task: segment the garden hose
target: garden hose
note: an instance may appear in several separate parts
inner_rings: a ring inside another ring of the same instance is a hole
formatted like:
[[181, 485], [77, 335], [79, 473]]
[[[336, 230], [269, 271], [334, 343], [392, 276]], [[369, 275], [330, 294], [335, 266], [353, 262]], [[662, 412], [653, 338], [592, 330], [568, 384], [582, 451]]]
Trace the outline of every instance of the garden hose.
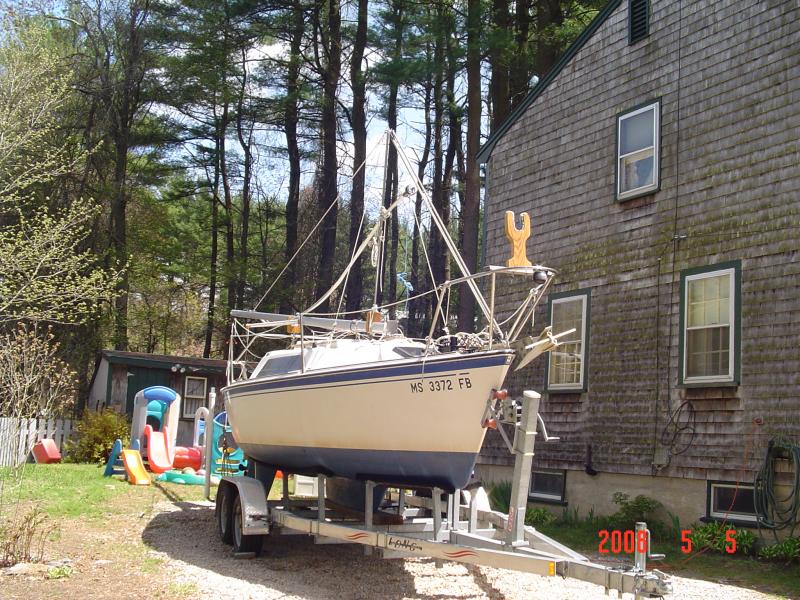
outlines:
[[[774, 530], [781, 530], [791, 527], [790, 535], [793, 535], [794, 529], [800, 521], [800, 446], [786, 441], [771, 440], [768, 445], [765, 460], [756, 476], [754, 483], [754, 503], [759, 526]], [[792, 463], [793, 477], [789, 492], [785, 497], [778, 497], [775, 490], [776, 480], [775, 463], [776, 459], [787, 459]]]

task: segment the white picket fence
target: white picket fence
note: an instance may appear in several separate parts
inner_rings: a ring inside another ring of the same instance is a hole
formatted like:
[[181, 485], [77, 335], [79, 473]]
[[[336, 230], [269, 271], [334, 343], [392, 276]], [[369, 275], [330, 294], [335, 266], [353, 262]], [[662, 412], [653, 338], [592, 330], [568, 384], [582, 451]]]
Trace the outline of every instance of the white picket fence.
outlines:
[[0, 417], [0, 466], [15, 466], [25, 461], [30, 451], [37, 441], [46, 438], [53, 439], [58, 447], [62, 452], [64, 442], [71, 436], [73, 429], [71, 419], [38, 418], [23, 419], [8, 417]]

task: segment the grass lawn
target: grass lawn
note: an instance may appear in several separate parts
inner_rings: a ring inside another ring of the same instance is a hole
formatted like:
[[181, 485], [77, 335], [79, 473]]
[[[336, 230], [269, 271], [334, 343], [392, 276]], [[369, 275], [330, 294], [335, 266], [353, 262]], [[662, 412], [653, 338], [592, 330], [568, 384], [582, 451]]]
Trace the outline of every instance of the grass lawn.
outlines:
[[[155, 503], [163, 501], [179, 502], [204, 500], [202, 485], [187, 485], [155, 481], [149, 486], [132, 486], [118, 476], [103, 478], [103, 467], [85, 464], [54, 464], [48, 465], [26, 464], [19, 480], [13, 479], [9, 468], [0, 468], [0, 516], [15, 508], [18, 503], [27, 506], [37, 505], [45, 514], [54, 519], [81, 517], [100, 519], [113, 515], [150, 512]], [[269, 495], [271, 499], [280, 498], [282, 487], [281, 480], [275, 480]], [[212, 500], [216, 492], [216, 487], [212, 486], [211, 492]], [[290, 480], [290, 494], [293, 490], [293, 481]]]
[[137, 488], [117, 477], [103, 477], [103, 467], [83, 464], [58, 464], [48, 465], [26, 464], [19, 481], [12, 479], [10, 469], [0, 469], [0, 513], [6, 512], [20, 503], [27, 505], [38, 505], [50, 518], [57, 519], [76, 517], [102, 518], [115, 514], [145, 511], [155, 503], [163, 500], [182, 501], [195, 501], [203, 499], [203, 486], [155, 482], [150, 486]]
[[[771, 593], [788, 598], [800, 598], [800, 566], [766, 562], [743, 556], [730, 556], [707, 552], [682, 553], [677, 543], [655, 541], [653, 552], [667, 555], [663, 561], [649, 561], [648, 566], [677, 576], [700, 579], [715, 582], [721, 582]], [[597, 527], [584, 522], [565, 524], [557, 522], [549, 525], [537, 527], [539, 531], [576, 550], [587, 554], [597, 556], [599, 540]]]
[[[164, 600], [184, 600], [197, 596], [196, 584], [172, 580], [163, 556], [143, 541], [143, 533], [166, 510], [186, 510], [182, 503], [204, 500], [203, 485], [185, 485], [166, 482], [154, 482], [149, 486], [132, 486], [119, 476], [103, 477], [103, 467], [84, 464], [65, 464], [43, 465], [27, 464], [18, 478], [7, 468], [0, 468], [0, 560], [2, 560], [4, 544], [13, 538], [15, 529], [35, 507], [47, 517], [36, 529], [45, 536], [44, 561], [70, 559], [69, 566], [41, 566], [34, 576], [0, 576], [0, 598], [22, 599], [77, 596], [85, 600], [115, 598], [158, 598]], [[113, 574], [120, 572], [141, 574], [137, 586], [132, 588], [126, 580]], [[270, 492], [270, 498], [280, 498], [282, 485], [278, 479]], [[216, 493], [215, 485], [211, 491], [212, 499]]]

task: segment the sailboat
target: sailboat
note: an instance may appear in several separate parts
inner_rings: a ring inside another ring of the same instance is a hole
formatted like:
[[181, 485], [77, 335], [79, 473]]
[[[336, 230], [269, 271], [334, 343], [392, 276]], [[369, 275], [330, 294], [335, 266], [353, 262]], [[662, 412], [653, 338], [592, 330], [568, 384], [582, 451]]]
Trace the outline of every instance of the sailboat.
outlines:
[[[525, 235], [515, 228], [513, 213], [506, 226], [515, 253], [505, 266], [493, 266], [478, 274], [469, 271], [395, 133], [389, 129], [381, 142], [395, 146], [400, 164], [411, 183], [379, 216], [330, 290], [302, 312], [290, 315], [252, 311], [233, 310], [227, 386], [222, 390], [234, 438], [254, 464], [291, 473], [318, 474], [379, 482], [400, 487], [437, 487], [451, 491], [467, 485], [490, 422], [490, 408], [504, 392], [502, 386], [515, 358], [521, 366], [558, 344], [559, 335], [552, 335], [548, 327], [538, 338], [524, 337], [524, 331], [533, 318], [535, 307], [545, 295], [557, 273], [554, 269], [530, 263], [525, 256]], [[380, 242], [393, 210], [419, 193], [430, 214], [431, 226], [437, 228], [462, 275], [435, 286], [436, 307], [427, 337], [408, 338], [398, 321], [387, 319], [389, 305], [373, 306], [359, 314], [320, 314], [314, 312], [343, 286], [358, 257]], [[474, 296], [484, 324], [481, 332], [450, 332], [447, 307], [450, 290], [463, 284]], [[501, 321], [494, 310], [498, 281], [508, 276], [527, 283], [529, 293], [515, 309]], [[275, 340], [283, 340], [284, 348], [260, 352]]]

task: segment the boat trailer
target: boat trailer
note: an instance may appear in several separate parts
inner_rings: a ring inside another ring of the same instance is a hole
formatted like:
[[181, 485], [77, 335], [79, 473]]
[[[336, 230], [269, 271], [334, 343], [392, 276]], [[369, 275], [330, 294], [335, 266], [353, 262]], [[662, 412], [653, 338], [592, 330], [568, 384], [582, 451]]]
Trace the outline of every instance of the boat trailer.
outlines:
[[[650, 534], [645, 523], [636, 523], [637, 539], [647, 539], [645, 551], [637, 543], [633, 564], [621, 569], [591, 562], [582, 555], [524, 524], [537, 424], [541, 425], [539, 434], [544, 441], [558, 439], [549, 438], [538, 411], [540, 394], [526, 390], [521, 400], [511, 399], [501, 390], [493, 392], [487, 403], [483, 424], [497, 429], [515, 457], [509, 515], [491, 510], [484, 489], [458, 490], [443, 497], [443, 489], [431, 488], [431, 498], [410, 494], [408, 490], [394, 488], [389, 494], [393, 518], [382, 524], [373, 512], [374, 487], [380, 482], [366, 481], [364, 514], [344, 511], [335, 506], [326, 506], [324, 475], [318, 475], [318, 498], [289, 498], [287, 476], [283, 478], [282, 500], [268, 501], [267, 496], [274, 472], [259, 473], [257, 463], [252, 476], [223, 477], [217, 491], [215, 515], [222, 539], [244, 556], [254, 556], [260, 551], [265, 535], [273, 533], [311, 535], [318, 544], [351, 543], [364, 545], [366, 554], [376, 554], [384, 558], [432, 557], [437, 565], [449, 561], [507, 569], [547, 576], [569, 577], [603, 586], [607, 595], [610, 590], [633, 594], [636, 600], [662, 597], [673, 592], [669, 576], [657, 570], [647, 571], [647, 559], [664, 558], [650, 553]], [[513, 436], [509, 435], [505, 427], [513, 428]]]

